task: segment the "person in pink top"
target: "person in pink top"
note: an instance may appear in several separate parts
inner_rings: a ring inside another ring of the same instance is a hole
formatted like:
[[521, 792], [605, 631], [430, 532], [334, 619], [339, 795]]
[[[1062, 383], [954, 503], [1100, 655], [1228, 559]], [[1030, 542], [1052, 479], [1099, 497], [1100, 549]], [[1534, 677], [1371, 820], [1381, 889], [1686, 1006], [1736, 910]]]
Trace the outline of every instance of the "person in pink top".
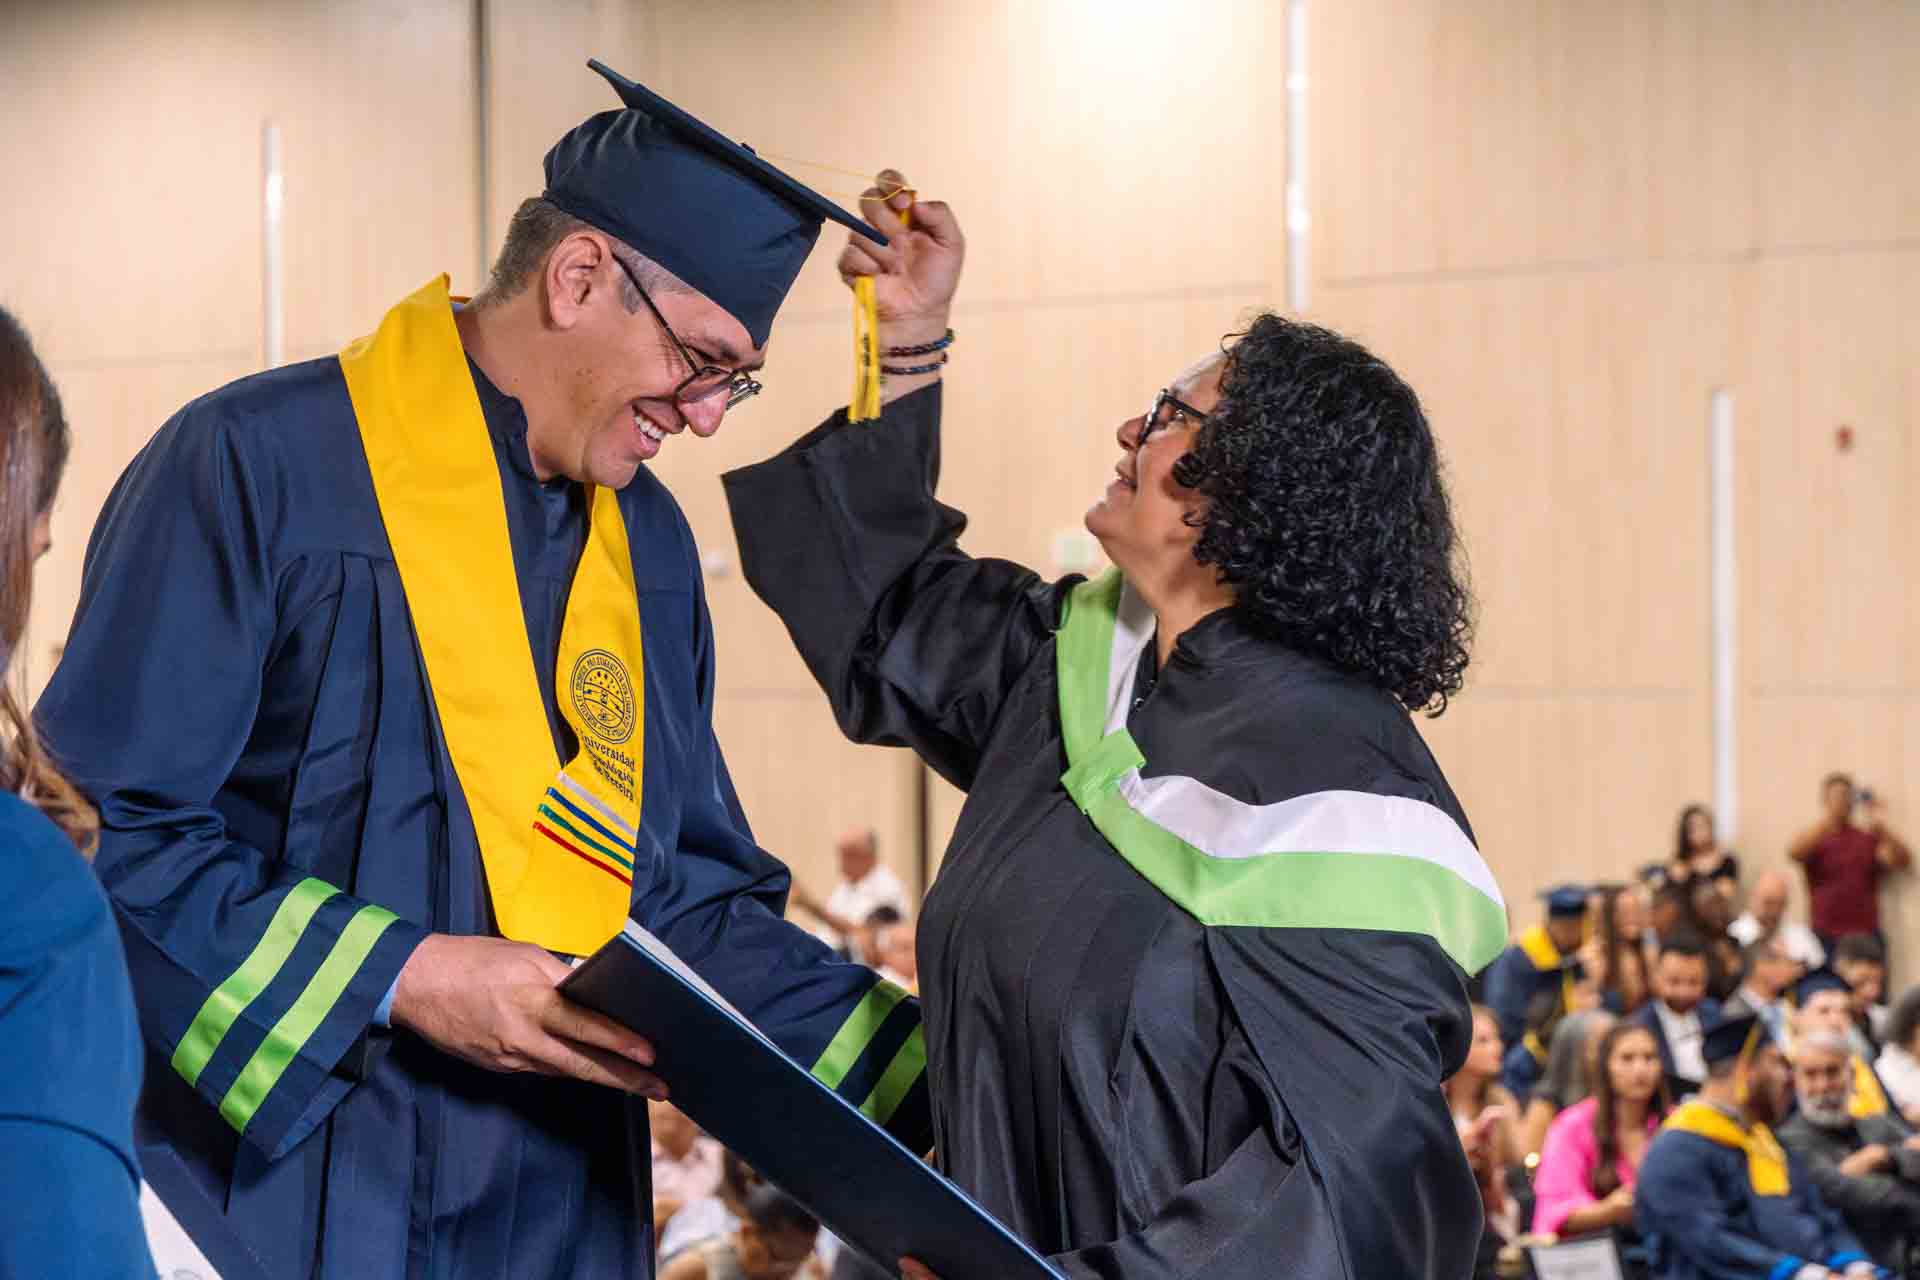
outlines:
[[1633, 1188], [1642, 1155], [1669, 1108], [1661, 1062], [1652, 1033], [1642, 1025], [1624, 1022], [1615, 1025], [1600, 1042], [1594, 1095], [1560, 1113], [1549, 1128], [1534, 1179], [1535, 1204], [1533, 1230], [1536, 1235], [1568, 1237], [1617, 1228], [1630, 1229], [1633, 1219]]

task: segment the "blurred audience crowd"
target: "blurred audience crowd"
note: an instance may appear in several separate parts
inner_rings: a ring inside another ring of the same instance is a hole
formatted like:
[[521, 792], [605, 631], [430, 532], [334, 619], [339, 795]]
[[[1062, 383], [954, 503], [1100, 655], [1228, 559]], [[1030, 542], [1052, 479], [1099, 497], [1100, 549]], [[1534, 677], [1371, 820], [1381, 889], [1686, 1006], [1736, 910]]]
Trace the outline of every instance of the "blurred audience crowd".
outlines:
[[[1694, 804], [1679, 815], [1672, 856], [1645, 866], [1631, 883], [1559, 885], [1543, 894], [1543, 911], [1493, 964], [1477, 976], [1473, 1049], [1445, 1093], [1487, 1209], [1481, 1276], [1532, 1276], [1538, 1248], [1609, 1236], [1625, 1276], [1672, 1280], [1752, 1274], [1790, 1280], [1877, 1275], [1920, 1276], [1920, 984], [1894, 999], [1878, 896], [1886, 876], [1909, 869], [1912, 854], [1876, 796], [1836, 773], [1820, 784], [1820, 817], [1792, 841], [1781, 864], [1751, 867], [1720, 842], [1711, 810]], [[1716, 1142], [1741, 1152], [1748, 1173], [1723, 1187], [1698, 1166]], [[1637, 1196], [1649, 1155], [1681, 1192]], [[1794, 876], [1804, 883], [1807, 918], [1792, 918]]]

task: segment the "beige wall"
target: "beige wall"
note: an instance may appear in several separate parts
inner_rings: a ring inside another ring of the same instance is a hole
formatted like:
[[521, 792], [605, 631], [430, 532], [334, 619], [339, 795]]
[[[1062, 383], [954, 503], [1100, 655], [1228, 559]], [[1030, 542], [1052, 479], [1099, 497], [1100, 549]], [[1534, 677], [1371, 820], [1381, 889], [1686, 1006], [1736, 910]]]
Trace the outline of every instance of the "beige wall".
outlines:
[[[1469, 694], [1431, 733], [1522, 923], [1534, 913], [1525, 895], [1555, 878], [1628, 871], [1670, 850], [1676, 810], [1711, 794], [1707, 411], [1714, 388], [1730, 390], [1737, 410], [1739, 842], [1749, 867], [1781, 863], [1789, 835], [1814, 819], [1817, 781], [1829, 768], [1851, 768], [1892, 794], [1896, 823], [1912, 831], [1920, 758], [1915, 597], [1916, 357], [1920, 357], [1920, 171], [1909, 161], [1920, 121], [1920, 8], [1909, 4], [1454, 4], [1365, 0], [1317, 7], [1314, 31], [1315, 313], [1373, 343], [1422, 390], [1451, 463], [1484, 614]], [[1903, 936], [1920, 923], [1920, 894], [1903, 887], [1891, 899]], [[1858, 433], [1852, 453], [1835, 451], [1834, 428], [1846, 422]]]
[[[1774, 862], [1828, 767], [1852, 768], [1889, 791], [1903, 826], [1920, 814], [1920, 612], [1913, 593], [1920, 351], [1920, 7], [1908, 3], [1313, 0], [1308, 23], [1312, 316], [1374, 344], [1424, 395], [1448, 458], [1483, 614], [1469, 692], [1428, 732], [1523, 923], [1534, 888], [1561, 875], [1621, 874], [1664, 853], [1677, 808], [1710, 793], [1706, 430], [1711, 390], [1730, 389], [1738, 407], [1741, 848], [1752, 862]], [[960, 212], [972, 245], [949, 395], [944, 497], [974, 515], [967, 547], [1054, 570], [1054, 535], [1073, 530], [1115, 455], [1112, 428], [1252, 306], [1284, 299], [1284, 6], [1277, 0], [1192, 4], [707, 2], [608, 0], [272, 4], [12, 6], [0, 13], [0, 172], [35, 174], [0, 203], [0, 297], [26, 318], [55, 369], [82, 442], [61, 503], [27, 657], [29, 685], [43, 681], [73, 607], [86, 529], [124, 461], [180, 402], [260, 363], [260, 127], [274, 118], [286, 141], [289, 358], [320, 354], [372, 326], [385, 304], [438, 269], [468, 289], [553, 138], [612, 98], [581, 64], [595, 53], [768, 153], [862, 171], [892, 162]], [[901, 753], [844, 745], [781, 631], [740, 580], [716, 476], [771, 451], [846, 396], [849, 322], [827, 235], [777, 325], [767, 393], [709, 442], [677, 441], [660, 464], [703, 540], [721, 646], [720, 731], [761, 840], [824, 886], [836, 829], [870, 822], [909, 881], [915, 872], [917, 766]], [[936, 850], [958, 801], [938, 783], [930, 796]], [[800, 168], [817, 185], [850, 198], [858, 179]], [[1899, 892], [1897, 918], [1920, 927], [1920, 893]]]

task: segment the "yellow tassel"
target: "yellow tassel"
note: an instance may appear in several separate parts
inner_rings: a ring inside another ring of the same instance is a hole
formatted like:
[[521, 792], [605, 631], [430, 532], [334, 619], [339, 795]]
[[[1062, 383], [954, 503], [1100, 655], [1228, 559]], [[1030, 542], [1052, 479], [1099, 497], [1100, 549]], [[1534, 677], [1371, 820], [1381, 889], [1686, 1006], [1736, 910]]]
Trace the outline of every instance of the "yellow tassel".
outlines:
[[[854, 279], [854, 331], [855, 365], [853, 388], [847, 415], [849, 423], [879, 419], [882, 411], [882, 398], [877, 308], [874, 279], [868, 275]], [[904, 229], [911, 226], [909, 211], [896, 209], [895, 214]], [[886, 199], [912, 188], [896, 188], [881, 198]]]
[[881, 393], [875, 285], [872, 276], [861, 276], [854, 280], [854, 331], [855, 365], [853, 387], [847, 415], [850, 423], [878, 419], [881, 414]]

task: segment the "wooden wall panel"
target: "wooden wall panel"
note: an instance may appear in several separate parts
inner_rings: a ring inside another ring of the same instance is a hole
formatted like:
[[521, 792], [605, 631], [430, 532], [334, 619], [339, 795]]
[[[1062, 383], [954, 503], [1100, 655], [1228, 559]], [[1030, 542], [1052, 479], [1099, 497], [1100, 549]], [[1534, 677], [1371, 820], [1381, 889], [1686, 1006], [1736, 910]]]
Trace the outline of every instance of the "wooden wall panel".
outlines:
[[918, 762], [906, 751], [856, 747], [844, 741], [820, 699], [800, 694], [734, 692], [716, 704], [716, 727], [742, 804], [760, 846], [788, 864], [797, 879], [823, 900], [839, 879], [834, 843], [842, 831], [867, 825], [879, 836], [881, 857], [913, 892], [918, 886], [917, 820], [913, 784]]
[[122, 3], [87, 5], [12, 5], [0, 19], [0, 85], [6, 86], [7, 113], [0, 129], [0, 171], [10, 175], [0, 213], [0, 299], [26, 322], [45, 358], [56, 363], [197, 358], [213, 353], [240, 360], [259, 357], [260, 119], [257, 82], [215, 5], [179, 6], [173, 11]]
[[472, 12], [461, 0], [285, 4], [270, 12], [233, 0], [171, 5], [11, 6], [0, 22], [0, 83], [8, 85], [11, 126], [0, 130], [0, 169], [46, 179], [14, 184], [0, 212], [0, 239], [33, 249], [0, 260], [0, 298], [26, 322], [64, 391], [77, 442], [55, 520], [56, 545], [41, 571], [24, 678], [35, 693], [50, 671], [77, 599], [82, 552], [100, 503], [138, 447], [183, 403], [262, 364], [262, 123], [280, 125], [284, 175], [285, 326], [288, 358], [324, 354], [373, 327], [387, 306], [440, 269], [470, 285], [478, 255]]

